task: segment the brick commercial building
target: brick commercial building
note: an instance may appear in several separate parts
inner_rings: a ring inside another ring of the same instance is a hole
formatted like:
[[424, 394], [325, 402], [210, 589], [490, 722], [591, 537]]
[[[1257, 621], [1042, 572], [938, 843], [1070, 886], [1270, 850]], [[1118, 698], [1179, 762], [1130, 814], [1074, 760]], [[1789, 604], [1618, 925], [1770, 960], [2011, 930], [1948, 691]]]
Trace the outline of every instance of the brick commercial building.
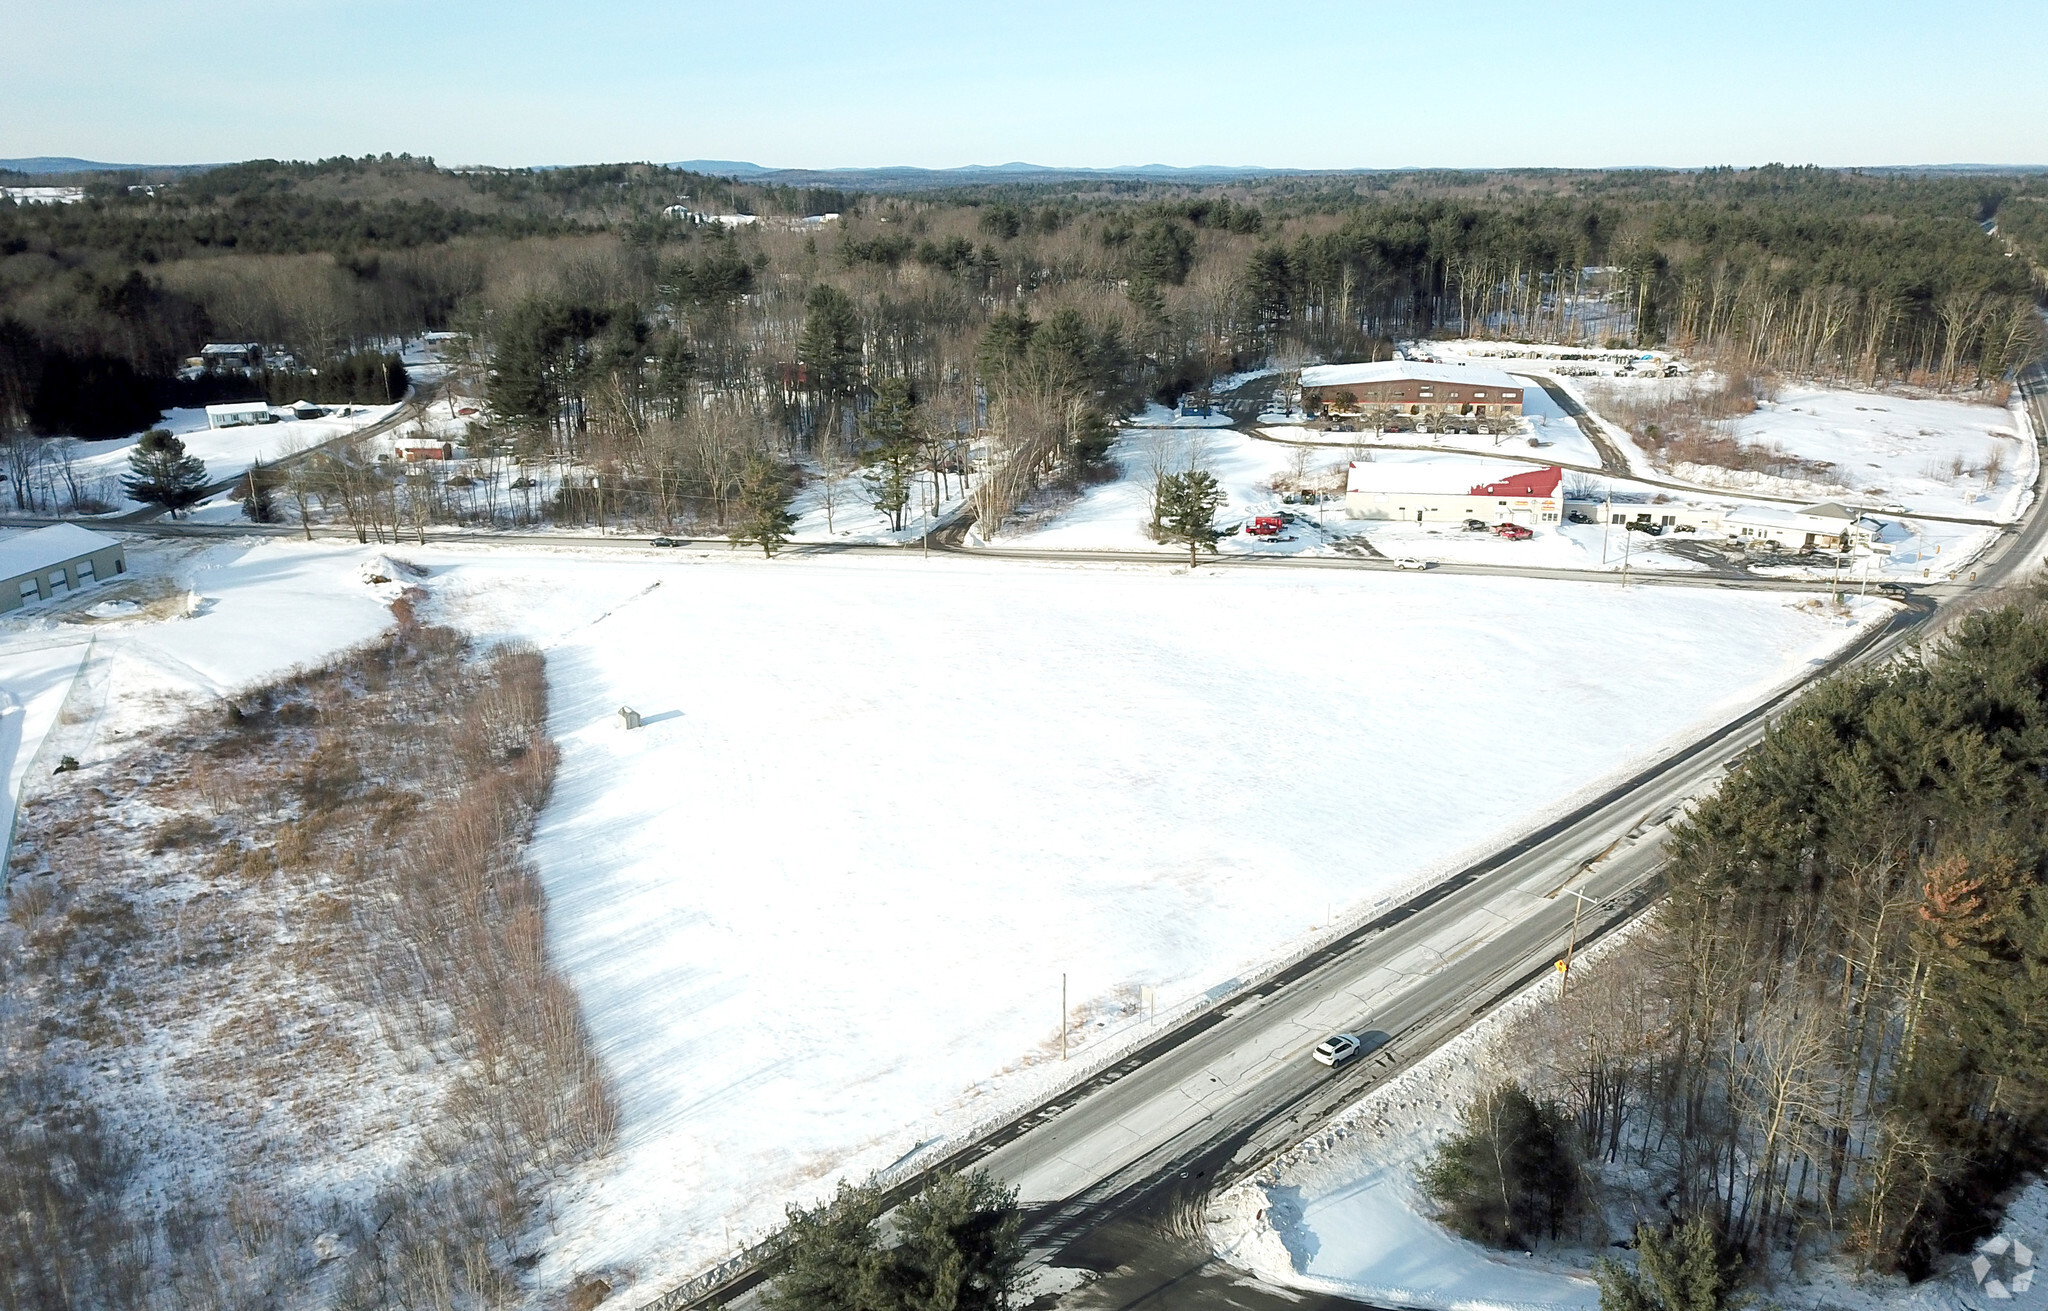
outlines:
[[1305, 411], [1348, 415], [1376, 409], [1414, 415], [1459, 414], [1477, 417], [1519, 417], [1523, 411], [1523, 382], [1504, 372], [1484, 366], [1429, 364], [1399, 360], [1365, 364], [1304, 367], [1300, 376]]

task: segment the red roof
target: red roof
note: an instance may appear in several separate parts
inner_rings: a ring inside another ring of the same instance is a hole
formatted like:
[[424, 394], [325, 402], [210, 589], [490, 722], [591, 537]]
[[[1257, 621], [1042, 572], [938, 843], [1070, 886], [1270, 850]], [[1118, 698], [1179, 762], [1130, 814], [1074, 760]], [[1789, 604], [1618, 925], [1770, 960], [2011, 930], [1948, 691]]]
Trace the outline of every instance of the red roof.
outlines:
[[1517, 474], [1498, 482], [1473, 486], [1469, 494], [1475, 496], [1530, 498], [1547, 498], [1555, 496], [1564, 472], [1557, 466]]

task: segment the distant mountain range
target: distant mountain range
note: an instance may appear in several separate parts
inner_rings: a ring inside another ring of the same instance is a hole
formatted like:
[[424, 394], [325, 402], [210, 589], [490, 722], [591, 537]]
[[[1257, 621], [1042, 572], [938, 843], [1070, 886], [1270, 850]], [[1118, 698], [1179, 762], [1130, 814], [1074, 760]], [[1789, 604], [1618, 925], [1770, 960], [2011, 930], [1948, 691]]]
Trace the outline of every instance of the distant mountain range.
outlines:
[[110, 163], [69, 157], [41, 156], [0, 160], [0, 170], [39, 176], [99, 172], [157, 172], [184, 173], [201, 171], [220, 166], [216, 164], [180, 165]]
[[96, 162], [75, 158], [42, 156], [16, 159], [0, 159], [0, 170], [37, 175], [97, 171], [123, 171], [149, 168], [153, 166]]
[[1364, 171], [1360, 170], [1318, 170], [1246, 166], [1207, 165], [1182, 167], [1153, 164], [1098, 168], [1046, 166], [1023, 162], [938, 168], [899, 166], [814, 169], [767, 167], [745, 161], [703, 160], [672, 161], [668, 167], [710, 175], [763, 183], [859, 185], [908, 187], [957, 185], [963, 183], [1015, 181], [1026, 182], [1127, 178], [1167, 181], [1199, 180]]
[[[812, 169], [764, 166], [745, 161], [699, 159], [671, 162], [667, 167], [708, 175], [765, 183], [908, 189], [1010, 181], [1029, 182], [1127, 178], [1160, 181], [1199, 181], [1258, 177], [1326, 175], [1420, 171], [1415, 169], [1306, 169], [1237, 165], [1172, 166], [1153, 164], [1097, 168], [1049, 166], [1024, 162], [939, 168], [904, 166]], [[40, 156], [0, 160], [0, 170], [37, 176], [80, 173], [145, 171], [192, 172], [218, 166], [213, 164], [183, 165], [112, 163], [69, 157]], [[2048, 165], [1952, 164], [1864, 166], [1861, 171], [1872, 173], [2032, 173], [2048, 171]], [[1520, 171], [1503, 168], [1456, 170], [1475, 172]], [[1549, 171], [1598, 172], [1604, 169]], [[1642, 166], [1659, 171], [1666, 166]]]

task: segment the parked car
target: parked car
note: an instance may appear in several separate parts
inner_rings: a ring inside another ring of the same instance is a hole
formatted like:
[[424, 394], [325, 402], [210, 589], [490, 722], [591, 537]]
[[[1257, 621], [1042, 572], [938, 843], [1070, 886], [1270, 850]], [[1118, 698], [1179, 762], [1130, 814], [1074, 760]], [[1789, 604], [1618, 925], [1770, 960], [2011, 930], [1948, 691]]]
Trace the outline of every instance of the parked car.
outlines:
[[1572, 511], [1567, 516], [1567, 521], [1577, 524], [1590, 524], [1592, 521], [1589, 516], [1577, 511]]
[[1430, 566], [1430, 562], [1416, 557], [1399, 557], [1394, 562], [1396, 567], [1405, 570], [1427, 570]]
[[683, 546], [682, 541], [663, 536], [652, 538], [651, 545], [656, 547], [671, 548]]
[[1485, 520], [1469, 518], [1463, 521], [1463, 531], [1470, 532], [1484, 532], [1489, 531], [1491, 526]]
[[1662, 531], [1661, 526], [1642, 520], [1634, 520], [1627, 523], [1625, 527], [1628, 531], [1639, 532], [1653, 536], [1661, 535]]
[[1363, 1042], [1358, 1036], [1350, 1033], [1337, 1033], [1317, 1045], [1313, 1052], [1313, 1059], [1322, 1064], [1334, 1068], [1355, 1057], [1363, 1047]]
[[1534, 534], [1532, 530], [1524, 526], [1511, 523], [1504, 523], [1496, 526], [1493, 530], [1497, 535], [1505, 539], [1518, 541], [1532, 538]]
[[1695, 525], [1687, 524], [1679, 524], [1674, 526], [1673, 532], [1678, 533], [1696, 533], [1697, 529]]

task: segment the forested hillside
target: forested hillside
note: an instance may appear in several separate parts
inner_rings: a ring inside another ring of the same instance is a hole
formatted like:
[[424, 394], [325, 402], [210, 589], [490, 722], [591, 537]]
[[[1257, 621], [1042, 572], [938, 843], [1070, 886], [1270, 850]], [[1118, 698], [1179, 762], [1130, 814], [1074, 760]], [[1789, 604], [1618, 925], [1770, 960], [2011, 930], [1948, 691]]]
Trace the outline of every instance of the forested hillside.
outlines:
[[[548, 170], [444, 170], [423, 159], [241, 164], [143, 186], [109, 176], [81, 205], [0, 205], [0, 422], [8, 430], [98, 437], [144, 427], [159, 406], [260, 390], [242, 379], [174, 382], [174, 368], [205, 339], [262, 341], [316, 368], [430, 328], [470, 334], [470, 385], [489, 388], [498, 441], [593, 473], [646, 513], [724, 517], [747, 460], [812, 456], [865, 458], [857, 417], [889, 378], [905, 382], [925, 430], [988, 432], [1014, 487], [992, 487], [981, 510], [998, 518], [1035, 481], [1083, 476], [1110, 417], [1151, 394], [1170, 399], [1219, 373], [1261, 363], [1382, 358], [1401, 336], [1470, 333], [1679, 346], [1756, 368], [1954, 389], [1994, 382], [2037, 349], [2041, 264], [2012, 250], [2034, 238], [2048, 183], [2034, 177], [1872, 176], [1788, 167], [1695, 173], [1417, 173], [1263, 179], [1212, 187], [1116, 180], [996, 185], [897, 196], [756, 186], [639, 164]], [[735, 227], [692, 222], [675, 208], [758, 217]]]

